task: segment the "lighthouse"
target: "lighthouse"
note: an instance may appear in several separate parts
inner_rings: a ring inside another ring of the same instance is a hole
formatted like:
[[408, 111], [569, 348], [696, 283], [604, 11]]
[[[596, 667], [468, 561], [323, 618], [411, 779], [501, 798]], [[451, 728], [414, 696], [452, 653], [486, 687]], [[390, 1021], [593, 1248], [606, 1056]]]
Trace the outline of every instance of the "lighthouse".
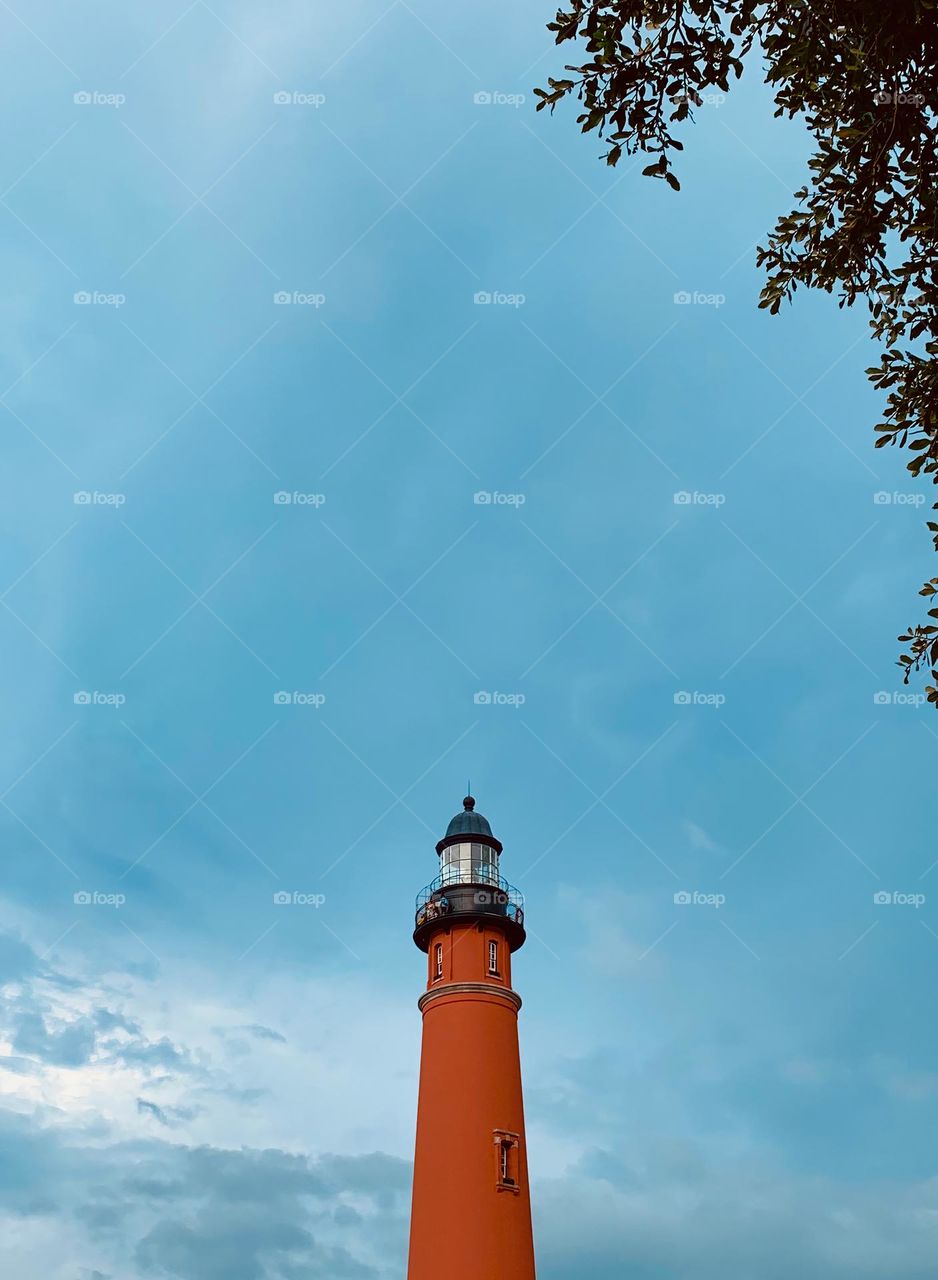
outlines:
[[475, 810], [475, 799], [468, 795], [437, 846], [439, 874], [417, 897], [414, 942], [428, 958], [427, 987], [418, 1002], [423, 1022], [408, 1280], [535, 1280], [535, 1270], [518, 1036], [519, 997], [512, 987], [512, 956], [525, 942], [523, 898], [500, 874], [501, 843], [494, 837], [489, 822]]

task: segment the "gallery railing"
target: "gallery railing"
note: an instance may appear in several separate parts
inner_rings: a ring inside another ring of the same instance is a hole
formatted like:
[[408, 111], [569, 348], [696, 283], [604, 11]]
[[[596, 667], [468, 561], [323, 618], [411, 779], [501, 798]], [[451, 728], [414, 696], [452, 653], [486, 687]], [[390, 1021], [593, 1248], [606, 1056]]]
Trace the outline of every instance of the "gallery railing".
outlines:
[[445, 874], [437, 878], [421, 891], [416, 900], [416, 923], [417, 927], [435, 919], [459, 914], [489, 914], [507, 918], [522, 927], [524, 919], [524, 899], [520, 892], [501, 877], [493, 877], [481, 883], [468, 874], [454, 882], [451, 869]]

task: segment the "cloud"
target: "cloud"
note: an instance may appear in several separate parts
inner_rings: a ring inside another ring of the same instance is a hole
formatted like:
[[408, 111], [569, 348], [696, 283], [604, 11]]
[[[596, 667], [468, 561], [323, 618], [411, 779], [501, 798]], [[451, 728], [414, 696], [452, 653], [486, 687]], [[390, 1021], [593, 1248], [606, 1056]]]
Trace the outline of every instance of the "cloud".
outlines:
[[[259, 1069], [280, 1074], [291, 1090], [304, 1077], [306, 1095], [320, 1086], [303, 1045], [288, 1048], [288, 1037], [258, 1019], [233, 1021], [230, 1007], [214, 1002], [203, 987], [204, 1007], [179, 1020], [174, 1014], [191, 1006], [169, 997], [179, 977], [163, 975], [159, 984], [127, 973], [97, 975], [82, 956], [71, 956], [55, 971], [41, 964], [27, 941], [5, 952], [16, 956], [18, 981], [6, 983], [0, 1021], [0, 1077], [10, 1110], [0, 1110], [0, 1226], [15, 1243], [10, 1265], [19, 1280], [61, 1280], [80, 1274], [175, 1280], [291, 1280], [316, 1276], [368, 1280], [393, 1280], [389, 1258], [404, 1256], [410, 1163], [388, 1153], [349, 1154], [251, 1147], [248, 1108], [269, 1095], [242, 1065], [240, 1045], [254, 1043]], [[285, 1009], [323, 1007], [313, 987], [303, 999], [282, 992]], [[192, 1138], [195, 1133], [229, 1133], [240, 1146]], [[284, 1111], [283, 1097], [253, 1128], [271, 1131], [271, 1119]], [[302, 1146], [295, 1119], [284, 1116], [277, 1126]], [[348, 1122], [359, 1126], [361, 1116], [350, 1110]], [[274, 1048], [280, 1064], [265, 1061]], [[225, 1028], [213, 1039], [208, 1028]], [[173, 1144], [159, 1136], [171, 1130]]]
[[169, 1038], [164, 1036], [157, 1041], [149, 1041], [142, 1037], [138, 1037], [126, 1044], [112, 1047], [115, 1056], [125, 1063], [140, 1065], [150, 1069], [158, 1068], [167, 1071], [199, 1073], [200, 1069], [189, 1053], [174, 1044]]
[[[886, 1275], [903, 1280], [924, 1280], [933, 1270], [938, 1234], [934, 1219], [938, 1180], [870, 1187], [807, 1177], [801, 1178], [765, 1167], [711, 1162], [703, 1179], [695, 1166], [682, 1176], [650, 1177], [633, 1158], [624, 1163], [613, 1153], [605, 1152], [606, 1177], [571, 1176], [541, 1186], [535, 1204], [540, 1280], [569, 1280], [586, 1275], [592, 1280], [667, 1280], [687, 1276], [699, 1280], [718, 1280], [727, 1275], [798, 1276], [803, 1280], [877, 1280]], [[595, 1175], [603, 1172], [598, 1152], [590, 1160]]]
[[230, 1029], [234, 1031], [240, 1031], [250, 1035], [257, 1039], [274, 1041], [280, 1043], [287, 1043], [286, 1037], [280, 1033], [270, 1028], [256, 1024], [237, 1027]]
[[13, 1046], [18, 1052], [33, 1056], [53, 1065], [66, 1066], [77, 1066], [89, 1061], [94, 1049], [96, 1040], [94, 1028], [88, 1021], [77, 1021], [63, 1025], [59, 1030], [50, 1029], [42, 1015], [37, 1012], [23, 1012], [16, 1020], [13, 1037]]
[[0, 933], [0, 986], [26, 978], [38, 970], [40, 962], [32, 948], [19, 937], [11, 933]]
[[[302, 1275], [369, 1280], [394, 1275], [382, 1259], [385, 1247], [401, 1250], [409, 1169], [405, 1162], [382, 1156], [308, 1158], [278, 1150], [230, 1150], [169, 1144], [158, 1140], [103, 1144], [76, 1130], [42, 1128], [32, 1119], [0, 1112], [0, 1195], [5, 1214], [79, 1224], [82, 1237], [80, 1264], [126, 1276], [170, 1276], [185, 1280], [268, 1280]], [[364, 1223], [364, 1231], [337, 1212], [350, 1197]], [[16, 1274], [30, 1280], [34, 1272], [17, 1270]]]
[[[6, 1020], [12, 1041], [5, 1059], [7, 1099], [21, 1114], [0, 1111], [0, 1225], [11, 1242], [10, 1267], [19, 1280], [72, 1280], [77, 1275], [153, 1280], [401, 1280], [406, 1248], [410, 1163], [393, 1152], [327, 1149], [321, 1134], [363, 1135], [371, 1128], [352, 1101], [365, 1077], [347, 1080], [354, 1044], [328, 1031], [353, 1000], [373, 1042], [386, 1002], [371, 1016], [365, 992], [307, 982], [286, 990], [281, 976], [240, 1002], [242, 1020], [199, 976], [163, 974], [158, 985], [138, 977], [48, 970], [22, 940], [16, 953], [20, 981], [7, 984]], [[536, 1177], [546, 1164], [531, 1160], [541, 1280], [612, 1280], [624, 1274], [644, 1280], [718, 1280], [728, 1268], [736, 1274], [796, 1274], [808, 1280], [925, 1280], [936, 1246], [931, 1220], [938, 1184], [894, 1179], [876, 1187], [788, 1167], [778, 1124], [792, 1124], [792, 1096], [813, 1098], [838, 1072], [838, 1063], [816, 1072], [792, 1044], [784, 1058], [723, 1026], [708, 1033], [697, 1017], [670, 1012], [671, 1039], [654, 1041], [644, 1026], [631, 1026], [636, 1051], [627, 1057], [617, 1042], [584, 1046], [579, 1057], [558, 1056], [529, 1083], [528, 1102], [536, 1133], [548, 1122], [567, 1154], [555, 1177]], [[629, 930], [649, 932], [648, 903], [620, 895], [604, 897]], [[585, 946], [591, 963], [608, 975], [618, 971], [603, 945], [616, 941], [594, 933]], [[590, 899], [568, 892], [564, 901], [591, 930], [604, 915]], [[896, 1091], [892, 1063], [873, 1063], [868, 1074], [880, 1097]], [[350, 1099], [343, 1130], [321, 1115], [323, 1097]], [[184, 982], [200, 993], [200, 1004], [172, 998]], [[729, 1043], [714, 1075], [713, 1037]], [[301, 1113], [291, 1100], [300, 1083], [310, 1105]], [[250, 1138], [265, 1131], [279, 1134], [268, 1147]], [[259, 1049], [240, 1058], [237, 1045], [250, 1041]], [[254, 1016], [264, 1010], [289, 1036]], [[254, 1116], [244, 1108], [245, 1094], [258, 1104]], [[314, 1009], [315, 1038], [304, 1043]]]
[[150, 1115], [165, 1127], [174, 1128], [198, 1115], [201, 1109], [197, 1107], [162, 1107], [152, 1101], [142, 1098], [137, 1098], [137, 1109], [140, 1114]]
[[692, 849], [710, 852], [719, 850], [721, 846], [700, 826], [691, 820], [684, 819], [681, 824], [690, 845]]
[[320, 1245], [308, 1232], [288, 1220], [274, 1220], [252, 1207], [246, 1210], [203, 1213], [190, 1223], [175, 1221], [160, 1222], [140, 1243], [135, 1252], [136, 1261], [144, 1273], [177, 1277], [181, 1280], [268, 1280], [272, 1277], [303, 1277], [343, 1280], [376, 1280], [380, 1273], [372, 1266], [358, 1262], [346, 1248]]
[[287, 1044], [287, 1038], [278, 1031], [260, 1024], [239, 1024], [232, 1026], [214, 1028], [215, 1034], [225, 1040], [230, 1051], [242, 1054], [246, 1054], [252, 1051], [252, 1042]]

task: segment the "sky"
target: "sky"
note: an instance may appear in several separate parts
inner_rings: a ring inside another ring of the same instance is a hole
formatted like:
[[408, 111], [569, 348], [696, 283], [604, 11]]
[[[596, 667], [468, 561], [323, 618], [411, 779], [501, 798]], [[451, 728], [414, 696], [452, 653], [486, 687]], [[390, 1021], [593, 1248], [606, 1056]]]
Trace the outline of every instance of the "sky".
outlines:
[[515, 963], [540, 1280], [713, 1280], [723, 1276], [920, 1280], [935, 1269], [937, 1073], [931, 999], [938, 948], [931, 794], [938, 723], [897, 675], [895, 635], [919, 615], [918, 584], [933, 573], [921, 489], [895, 453], [871, 448], [880, 405], [863, 372], [876, 358], [864, 315], [810, 294], [774, 318], [759, 311], [755, 250], [804, 178], [809, 142], [797, 124], [775, 120], [755, 62], [730, 95], [712, 94], [687, 132], [679, 194], [640, 176], [641, 159], [606, 168], [598, 139], [578, 133], [574, 106], [536, 114], [533, 90], [570, 61], [548, 34], [549, 5], [366, 0], [348, 7], [232, 0], [85, 6], [3, 4], [3, 104], [0, 551], [2, 885], [0, 892], [0, 1262], [14, 1280], [403, 1280], [425, 960], [411, 943], [414, 896], [436, 874], [435, 844], [470, 786], [504, 848], [502, 871], [525, 894], [528, 941]]

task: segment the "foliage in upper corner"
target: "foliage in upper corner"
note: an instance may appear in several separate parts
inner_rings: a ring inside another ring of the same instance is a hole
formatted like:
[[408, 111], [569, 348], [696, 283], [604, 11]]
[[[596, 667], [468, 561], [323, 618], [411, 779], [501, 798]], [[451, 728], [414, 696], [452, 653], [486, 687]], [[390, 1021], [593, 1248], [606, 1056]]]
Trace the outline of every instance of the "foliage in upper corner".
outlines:
[[[655, 158], [642, 172], [680, 190], [672, 155], [683, 148], [674, 131], [693, 118], [709, 89], [727, 93], [754, 49], [775, 96], [776, 115], [802, 119], [814, 140], [807, 183], [795, 193], [796, 208], [780, 216], [756, 260], [767, 273], [759, 305], [774, 314], [802, 286], [838, 293], [840, 307], [866, 300], [873, 335], [883, 345], [880, 363], [867, 371], [873, 385], [887, 394], [876, 446], [892, 445], [910, 449], [909, 472], [938, 478], [938, 0], [659, 0], [569, 0], [549, 25], [558, 44], [576, 40], [584, 43], [587, 61], [566, 68], [569, 78], [548, 79], [548, 89], [536, 89], [539, 111], [575, 94], [584, 107], [577, 123], [605, 138], [607, 163], [614, 166], [623, 154], [643, 152]], [[898, 639], [909, 647], [899, 660], [907, 684], [911, 673], [930, 668], [933, 685], [926, 686], [928, 701], [938, 706], [938, 628], [931, 624], [911, 627]], [[938, 579], [931, 579], [920, 593], [931, 598], [938, 590]], [[929, 524], [938, 551], [938, 523]]]

